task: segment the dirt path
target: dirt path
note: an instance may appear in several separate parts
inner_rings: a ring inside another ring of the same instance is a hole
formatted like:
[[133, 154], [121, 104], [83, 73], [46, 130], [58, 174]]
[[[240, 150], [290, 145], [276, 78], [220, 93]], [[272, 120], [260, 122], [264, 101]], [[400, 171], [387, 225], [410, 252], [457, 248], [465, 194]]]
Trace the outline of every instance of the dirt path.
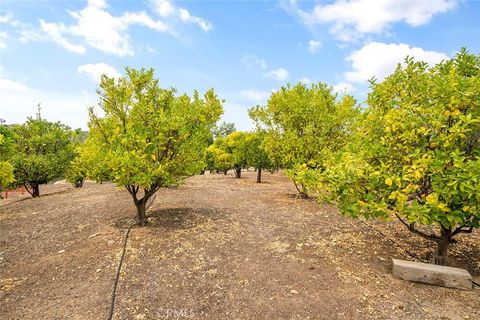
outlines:
[[[118, 291], [115, 319], [475, 319], [480, 318], [480, 289], [468, 292], [410, 283], [395, 279], [390, 274], [390, 257], [409, 258], [404, 249], [409, 248], [423, 258], [428, 258], [432, 245], [409, 235], [396, 224], [375, 223], [371, 225], [406, 246], [400, 248], [362, 223], [339, 217], [336, 208], [296, 198], [294, 188], [283, 176], [265, 174], [265, 183], [256, 185], [254, 173], [248, 173], [240, 181], [231, 176], [213, 175], [193, 177], [182, 188], [161, 190], [151, 210], [151, 221], [148, 227], [132, 229]], [[108, 184], [101, 185], [89, 183], [83, 188], [76, 190], [66, 187], [42, 198], [25, 200], [0, 208], [0, 319], [105, 319], [108, 313], [111, 289], [126, 227], [131, 221], [134, 209], [128, 194]], [[465, 237], [453, 248], [452, 263], [466, 268], [476, 276], [480, 274], [480, 236], [477, 231], [472, 237]]]

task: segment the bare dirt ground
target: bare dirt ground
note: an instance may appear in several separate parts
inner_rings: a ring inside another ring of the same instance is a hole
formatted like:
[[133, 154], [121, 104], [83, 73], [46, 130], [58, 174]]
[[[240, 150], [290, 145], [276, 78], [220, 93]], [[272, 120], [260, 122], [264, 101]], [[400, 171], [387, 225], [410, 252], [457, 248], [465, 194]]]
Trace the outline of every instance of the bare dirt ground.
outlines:
[[[399, 223], [370, 222], [366, 224], [339, 216], [336, 207], [298, 198], [292, 185], [280, 174], [264, 174], [265, 183], [255, 184], [255, 173], [249, 172], [241, 179], [220, 175], [198, 176], [188, 179], [183, 187], [161, 190], [151, 210], [150, 224], [146, 227], [132, 229], [118, 289], [114, 319], [480, 319], [480, 290], [462, 291], [401, 281], [391, 276], [391, 257], [412, 260], [407, 251], [421, 259], [429, 259], [434, 245], [408, 233]], [[127, 226], [133, 221], [134, 207], [128, 193], [109, 184], [88, 183], [81, 189], [74, 189], [67, 185], [51, 185], [41, 188], [45, 196], [34, 198], [0, 200], [0, 319], [107, 319], [111, 291]], [[465, 268], [476, 277], [480, 276], [480, 231], [471, 235], [462, 235], [451, 251], [451, 264]]]

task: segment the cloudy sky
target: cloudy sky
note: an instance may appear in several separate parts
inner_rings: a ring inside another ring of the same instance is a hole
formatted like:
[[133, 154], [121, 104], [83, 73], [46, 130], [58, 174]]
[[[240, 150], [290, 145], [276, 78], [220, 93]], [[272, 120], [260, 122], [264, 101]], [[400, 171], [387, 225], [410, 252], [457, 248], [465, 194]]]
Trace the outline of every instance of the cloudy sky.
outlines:
[[9, 123], [22, 122], [29, 116], [35, 114], [37, 103], [41, 103], [43, 116], [51, 120], [59, 120], [75, 128], [87, 128], [87, 106], [96, 105], [96, 91], [101, 73], [113, 76], [121, 75], [125, 67], [153, 67], [163, 87], [175, 87], [181, 92], [191, 93], [194, 88], [203, 91], [211, 87], [215, 88], [220, 97], [226, 100], [224, 120], [236, 123], [238, 129], [252, 128], [246, 110], [253, 105], [265, 103], [271, 91], [287, 83], [324, 81], [340, 91], [347, 91], [363, 101], [368, 88], [367, 80], [374, 76], [380, 79], [390, 72], [407, 54], [432, 64], [449, 57], [464, 46], [476, 54], [480, 53], [480, 1], [440, 0], [393, 0], [279, 1], [177, 1], [155, 0], [124, 1], [114, 0], [0, 0], [0, 117]]

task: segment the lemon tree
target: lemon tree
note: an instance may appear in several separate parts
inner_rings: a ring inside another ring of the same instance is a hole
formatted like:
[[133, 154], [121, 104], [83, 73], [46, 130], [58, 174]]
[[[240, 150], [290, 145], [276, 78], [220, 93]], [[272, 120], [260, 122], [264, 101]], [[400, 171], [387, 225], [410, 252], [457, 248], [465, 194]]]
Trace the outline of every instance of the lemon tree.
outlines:
[[98, 181], [111, 180], [119, 186], [124, 186], [131, 195], [137, 210], [137, 222], [143, 226], [146, 222], [146, 202], [160, 188], [178, 184], [186, 177], [199, 172], [204, 166], [204, 152], [213, 127], [223, 112], [222, 102], [212, 90], [208, 90], [202, 98], [196, 90], [192, 97], [185, 94], [177, 95], [175, 89], [162, 89], [155, 78], [153, 69], [141, 70], [126, 68], [126, 76], [116, 79], [103, 76], [98, 92], [100, 101], [99, 106], [103, 112], [102, 116], [97, 116], [91, 107], [90, 111], [89, 134], [84, 149], [85, 156], [91, 159], [87, 174]]
[[[426, 63], [407, 58], [404, 67], [399, 65], [395, 72], [379, 83], [372, 81], [367, 107], [355, 131], [354, 137], [345, 149], [332, 157], [328, 167], [323, 174], [327, 194], [333, 195], [344, 214], [386, 219], [395, 216], [411, 231], [437, 243], [434, 263], [444, 264], [448, 248], [457, 234], [470, 232], [480, 226], [480, 58], [463, 49], [453, 58], [430, 68]], [[418, 225], [436, 226], [430, 233]]]
[[302, 196], [307, 196], [308, 188], [313, 188], [316, 183], [315, 175], [325, 169], [324, 162], [330, 154], [343, 146], [350, 132], [349, 127], [354, 120], [358, 113], [356, 101], [349, 95], [341, 96], [334, 92], [333, 88], [323, 83], [313, 84], [309, 86], [299, 83], [293, 86], [289, 85], [283, 87], [271, 95], [266, 106], [257, 106], [249, 110], [249, 114], [259, 130], [265, 133], [262, 146], [274, 163], [278, 163], [293, 182]]

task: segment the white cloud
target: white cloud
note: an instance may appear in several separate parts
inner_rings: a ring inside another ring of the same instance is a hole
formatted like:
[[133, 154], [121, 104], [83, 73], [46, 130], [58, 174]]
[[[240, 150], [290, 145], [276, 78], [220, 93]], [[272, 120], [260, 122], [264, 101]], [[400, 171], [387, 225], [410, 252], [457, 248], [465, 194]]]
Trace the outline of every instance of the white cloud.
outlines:
[[9, 37], [9, 35], [8, 33], [4, 31], [0, 31], [0, 49], [5, 49], [7, 45], [6, 44], [7, 41]]
[[244, 55], [242, 59], [241, 58], [241, 63], [247, 67], [247, 68], [258, 67], [265, 70], [267, 68], [267, 64], [265, 60], [258, 57], [254, 54], [247, 54], [249, 55]]
[[181, 8], [179, 10], [180, 14], [180, 18], [183, 22], [196, 24], [198, 26], [205, 32], [209, 32], [212, 28], [212, 24], [208, 21], [199, 17], [191, 15], [189, 11], [185, 9]]
[[98, 8], [103, 9], [108, 7], [108, 5], [105, 0], [88, 0], [88, 4], [93, 7], [97, 7]]
[[301, 77], [303, 78], [298, 79], [298, 81], [304, 84], [312, 84], [313, 82], [310, 78], [306, 77]]
[[39, 29], [23, 23], [19, 31], [19, 38], [18, 36], [19, 41], [23, 42], [36, 41], [44, 40], [48, 40], [46, 33], [40, 30]]
[[276, 68], [266, 73], [265, 76], [266, 76], [280, 82], [287, 80], [289, 75], [287, 70], [283, 68]]
[[294, 12], [302, 21], [306, 25], [311, 27], [318, 24], [325, 24], [330, 25], [329, 32], [341, 41], [351, 41], [361, 38], [364, 34], [373, 33], [380, 33], [386, 30], [393, 23], [403, 22], [413, 27], [428, 24], [434, 15], [452, 10], [458, 4], [459, 0], [438, 0], [434, 1], [416, 0], [384, 0], [380, 1], [376, 0], [337, 0], [333, 3], [329, 4], [316, 4], [312, 10], [308, 12], [298, 8], [297, 1], [290, 1], [289, 5], [283, 5], [288, 10]]
[[368, 80], [373, 77], [382, 80], [386, 76], [394, 71], [398, 63], [403, 63], [406, 56], [411, 56], [418, 60], [424, 61], [432, 65], [437, 63], [444, 59], [448, 59], [447, 55], [443, 53], [432, 51], [428, 51], [418, 47], [411, 47], [406, 44], [388, 44], [376, 42], [372, 42], [364, 46], [347, 57], [347, 61], [350, 61], [352, 65], [352, 70], [344, 73], [345, 80], [350, 83], [355, 82], [363, 82]]
[[70, 93], [56, 92], [48, 92], [47, 91], [29, 87], [22, 83], [4, 78], [0, 78], [0, 100], [5, 107], [0, 108], [0, 118], [6, 120], [7, 124], [22, 123], [26, 120], [28, 116], [34, 116], [37, 110], [38, 103], [41, 103], [42, 109], [42, 117], [52, 121], [60, 121], [68, 125], [73, 128], [87, 128], [88, 114], [87, 107], [94, 105], [96, 101], [96, 97], [85, 92], [74, 92]]
[[240, 92], [241, 96], [249, 100], [253, 101], [257, 103], [263, 103], [267, 100], [271, 93], [272, 92], [265, 91], [261, 91], [249, 89], [250, 90], [244, 90]]
[[76, 44], [73, 44], [63, 37], [61, 34], [65, 32], [67, 28], [61, 23], [57, 24], [53, 23], [48, 23], [40, 19], [40, 27], [50, 39], [52, 41], [58, 44], [63, 47], [69, 51], [77, 53], [85, 53], [86, 50], [84, 46]]
[[211, 30], [213, 26], [208, 20], [192, 15], [188, 10], [184, 8], [180, 8], [173, 5], [172, 1], [166, 0], [150, 0], [153, 6], [158, 15], [165, 18], [170, 17], [175, 17], [179, 19], [185, 23], [191, 23], [196, 25], [201, 28], [205, 33]]
[[[192, 15], [185, 9], [181, 8], [177, 8], [169, 1], [162, 1], [152, 0], [153, 7], [161, 18], [165, 18], [173, 15], [174, 21], [165, 21], [153, 18], [144, 11], [132, 12], [124, 12], [123, 14], [116, 16], [107, 11], [108, 5], [105, 0], [89, 0], [86, 7], [78, 11], [68, 11], [71, 16], [77, 21], [69, 26], [62, 23], [53, 23], [40, 20], [40, 25], [41, 29], [49, 39], [70, 51], [78, 53], [82, 53], [86, 51], [87, 46], [94, 48], [103, 52], [120, 56], [131, 56], [135, 53], [131, 43], [131, 38], [128, 32], [129, 28], [134, 25], [142, 26], [158, 32], [167, 32], [173, 35], [177, 35], [174, 29], [174, 22], [179, 21], [185, 23], [192, 23], [196, 25], [206, 32], [212, 28], [211, 23], [204, 19]], [[28, 33], [24, 38], [28, 40]]]
[[289, 75], [287, 70], [283, 68], [278, 68], [268, 71], [268, 65], [265, 60], [258, 57], [254, 54], [247, 54], [249, 55], [244, 55], [242, 59], [241, 58], [241, 63], [247, 68], [259, 68], [264, 70], [264, 76], [275, 80], [281, 82], [287, 80]]
[[310, 40], [308, 43], [310, 53], [314, 54], [317, 53], [321, 46], [321, 42], [316, 40]]
[[157, 13], [162, 17], [167, 17], [172, 16], [176, 13], [176, 9], [169, 0], [155, 0], [151, 2], [153, 4], [155, 8]]
[[41, 32], [38, 31], [38, 28], [35, 28], [28, 24], [23, 23], [15, 19], [12, 13], [8, 13], [0, 17], [0, 22], [9, 26], [13, 27], [9, 35], [8, 33], [8, 38], [13, 39], [17, 39], [21, 41], [21, 42], [25, 42], [31, 40], [41, 40], [42, 38]]
[[87, 74], [94, 81], [98, 83], [100, 83], [101, 79], [101, 76], [104, 74], [108, 76], [109, 77], [116, 77], [114, 78], [120, 77], [120, 73], [113, 67], [105, 63], [99, 63], [95, 64], [87, 64], [78, 66], [77, 70], [79, 74]]
[[7, 79], [4, 79], [0, 78], [0, 90], [4, 90], [15, 91], [20, 93], [24, 93], [29, 91], [28, 87], [18, 82]]
[[2, 16], [0, 16], [0, 23], [11, 23], [13, 20], [13, 14], [10, 12], [7, 13]]
[[151, 54], [155, 53], [156, 52], [154, 48], [149, 45], [147, 45], [146, 48], [147, 52]]
[[351, 93], [356, 91], [355, 87], [350, 83], [346, 82], [340, 82], [333, 86], [334, 91], [340, 93]]

